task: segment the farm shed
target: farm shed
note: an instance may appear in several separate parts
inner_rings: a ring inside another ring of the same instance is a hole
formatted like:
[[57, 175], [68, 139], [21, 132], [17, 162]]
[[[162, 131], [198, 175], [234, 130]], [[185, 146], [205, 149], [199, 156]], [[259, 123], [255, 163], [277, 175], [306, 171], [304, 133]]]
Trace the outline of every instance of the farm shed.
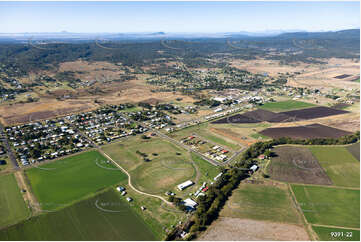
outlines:
[[183, 190], [188, 187], [193, 185], [195, 183], [193, 181], [189, 180], [185, 182], [181, 184], [180, 184], [177, 186], [179, 190]]

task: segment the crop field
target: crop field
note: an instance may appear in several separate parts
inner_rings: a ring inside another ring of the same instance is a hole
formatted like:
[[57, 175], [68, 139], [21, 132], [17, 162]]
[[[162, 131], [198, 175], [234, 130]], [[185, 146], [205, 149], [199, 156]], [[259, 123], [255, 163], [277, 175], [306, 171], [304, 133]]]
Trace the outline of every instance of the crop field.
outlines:
[[312, 224], [318, 225], [342, 226], [352, 228], [359, 228], [360, 224], [360, 190], [343, 189], [302, 185], [291, 185], [293, 191], [296, 197], [297, 203], [304, 214], [308, 222]]
[[123, 199], [112, 189], [108, 191], [86, 200], [77, 203], [58, 211], [37, 216], [1, 231], [0, 232], [0, 240], [65, 240], [106, 240], [158, 240], [139, 215], [132, 210], [127, 202]]
[[334, 185], [340, 186], [351, 187], [360, 187], [360, 162], [344, 147], [310, 147], [311, 152], [317, 159], [327, 174], [331, 179]]
[[4, 175], [0, 176], [0, 228], [6, 226], [13, 224], [27, 218], [30, 214], [30, 212], [26, 205], [22, 196], [16, 180], [13, 174]]
[[133, 137], [122, 143], [116, 143], [105, 146], [103, 150], [130, 173], [132, 177], [132, 183], [138, 188], [143, 191], [156, 194], [162, 194], [166, 191], [174, 189], [175, 186], [189, 179], [196, 177], [196, 172], [191, 161], [190, 153], [178, 147], [173, 144], [156, 137], [153, 137], [148, 140], [141, 139], [140, 137]]
[[221, 212], [220, 216], [248, 219], [262, 220], [276, 222], [296, 224], [301, 224], [302, 222], [301, 218], [298, 214], [297, 211], [292, 202], [287, 186], [282, 184], [276, 185], [266, 185], [241, 183], [239, 187], [233, 193], [230, 199], [229, 199]]
[[316, 226], [312, 226], [312, 229], [316, 232], [318, 236], [320, 241], [360, 241], [360, 230], [345, 229]]
[[50, 163], [29, 169], [25, 172], [30, 181], [31, 187], [43, 210], [52, 210], [63, 207], [69, 204], [92, 194], [104, 188], [118, 183], [121, 181], [126, 179], [126, 175], [123, 173], [111, 163], [107, 163], [105, 158], [98, 151], [89, 151], [78, 155], [72, 156]]
[[347, 147], [348, 151], [359, 161], [360, 161], [360, 143], [355, 143], [355, 144], [348, 146]]
[[281, 111], [286, 111], [305, 108], [316, 106], [314, 104], [310, 103], [303, 102], [299, 101], [291, 100], [286, 100], [288, 101], [272, 102], [266, 103], [259, 108], [264, 109], [266, 109], [265, 110], [278, 112]]
[[339, 137], [351, 134], [351, 132], [346, 131], [334, 128], [319, 124], [312, 124], [308, 125], [300, 126], [286, 127], [282, 127], [268, 128], [259, 132], [260, 134], [274, 138], [289, 137], [295, 139], [321, 138], [339, 138]]
[[318, 162], [309, 149], [305, 147], [287, 146], [280, 146], [273, 149], [277, 156], [272, 158], [270, 165], [268, 167], [268, 173], [272, 179], [287, 182], [295, 183], [310, 184], [331, 185], [332, 182]]
[[281, 113], [298, 119], [312, 119], [330, 116], [348, 113], [348, 111], [341, 110], [329, 108], [327, 107], [311, 107], [313, 108], [309, 108], [291, 111], [283, 112]]

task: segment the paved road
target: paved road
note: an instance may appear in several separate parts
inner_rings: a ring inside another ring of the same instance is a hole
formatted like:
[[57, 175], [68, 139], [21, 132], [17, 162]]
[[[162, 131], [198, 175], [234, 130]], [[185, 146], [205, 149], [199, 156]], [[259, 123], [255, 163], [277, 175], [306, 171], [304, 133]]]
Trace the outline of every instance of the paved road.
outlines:
[[0, 122], [0, 134], [2, 138], [2, 140], [4, 144], [7, 151], [8, 156], [10, 160], [13, 165], [14, 169], [16, 170], [20, 169], [19, 165], [13, 152], [11, 148], [8, 140], [6, 135], [5, 134], [3, 125]]

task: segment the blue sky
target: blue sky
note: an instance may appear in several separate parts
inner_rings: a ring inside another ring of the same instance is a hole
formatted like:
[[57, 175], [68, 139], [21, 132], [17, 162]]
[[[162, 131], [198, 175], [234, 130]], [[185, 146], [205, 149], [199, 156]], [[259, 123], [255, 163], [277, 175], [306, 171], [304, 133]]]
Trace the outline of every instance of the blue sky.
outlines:
[[63, 31], [84, 33], [95, 32], [156, 32], [160, 31], [169, 32], [226, 32], [280, 30], [306, 30], [310, 31], [347, 29], [360, 27], [360, 2], [355, 2], [0, 2], [0, 33], [36, 32], [56, 32]]

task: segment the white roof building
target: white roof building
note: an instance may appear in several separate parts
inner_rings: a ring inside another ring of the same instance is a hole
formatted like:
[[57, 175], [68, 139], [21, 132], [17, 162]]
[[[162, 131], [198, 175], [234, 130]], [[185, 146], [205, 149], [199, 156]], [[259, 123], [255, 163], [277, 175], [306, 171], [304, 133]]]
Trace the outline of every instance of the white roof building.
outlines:
[[254, 173], [258, 168], [258, 166], [257, 165], [253, 165], [250, 167], [250, 171], [251, 169]]
[[184, 205], [188, 207], [194, 208], [199, 204], [190, 198], [188, 198], [184, 200]]
[[188, 187], [193, 185], [195, 183], [193, 181], [189, 180], [185, 182], [181, 184], [180, 184], [177, 186], [179, 190], [183, 190]]

